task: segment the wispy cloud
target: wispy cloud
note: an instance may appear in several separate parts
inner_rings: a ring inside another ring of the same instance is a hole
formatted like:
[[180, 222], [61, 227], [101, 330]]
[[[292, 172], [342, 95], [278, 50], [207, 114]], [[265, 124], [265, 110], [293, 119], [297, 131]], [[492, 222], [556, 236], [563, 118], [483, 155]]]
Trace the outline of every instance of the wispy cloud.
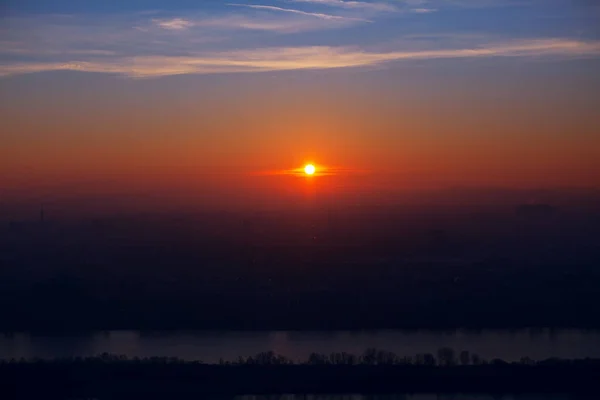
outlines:
[[181, 30], [189, 28], [195, 25], [193, 22], [185, 19], [179, 18], [173, 18], [175, 19], [163, 20], [153, 20], [157, 25], [165, 29], [174, 30]]
[[423, 14], [436, 12], [441, 8], [479, 8], [502, 7], [531, 5], [532, 0], [398, 0], [386, 2], [351, 1], [349, 0], [283, 0], [289, 2], [334, 7], [351, 10], [357, 10], [367, 12], [374, 14], [386, 12], [400, 12], [419, 13]]
[[418, 13], [431, 13], [439, 11], [437, 9], [427, 8], [414, 8], [416, 9], [411, 9], [411, 12]]
[[235, 73], [248, 73], [253, 72], [341, 68], [371, 66], [394, 61], [459, 58], [506, 57], [600, 57], [600, 41], [589, 42], [561, 39], [543, 39], [515, 41], [484, 45], [471, 48], [445, 49], [413, 51], [370, 52], [356, 48], [323, 46], [305, 47], [260, 48], [258, 49], [208, 53], [185, 56], [156, 56], [104, 58], [82, 62], [55, 63], [47, 62], [16, 63], [0, 65], [0, 75], [4, 76], [9, 75], [60, 70], [80, 71], [117, 74], [132, 77], [153, 77], [186, 74]]
[[377, 2], [351, 1], [347, 0], [288, 0], [296, 3], [308, 3], [318, 5], [323, 5], [333, 7], [338, 7], [348, 9], [354, 9], [376, 11], [397, 11], [397, 7], [394, 5], [389, 3]]
[[[444, 18], [442, 11], [449, 3], [465, 7], [476, 0], [365, 0], [277, 0], [282, 7], [272, 5], [231, 3], [211, 11], [168, 13], [162, 12], [121, 14], [55, 15], [25, 15], [5, 17], [0, 25], [0, 75], [6, 76], [56, 70], [79, 71], [116, 74], [132, 77], [151, 77], [182, 74], [239, 73], [273, 71], [365, 67], [400, 61], [452, 58], [513, 57], [600, 57], [600, 46], [597, 37], [578, 35], [578, 39], [541, 37], [536, 39], [510, 40], [515, 37], [511, 31], [485, 30], [465, 32], [439, 32], [440, 26], [431, 25]], [[375, 18], [385, 14], [383, 5], [391, 5], [396, 11], [374, 24], [365, 24], [362, 29], [365, 36], [349, 31], [347, 35], [326, 35], [325, 31], [363, 24], [367, 15]], [[435, 11], [439, 7], [440, 15], [428, 25], [411, 23], [423, 19], [420, 15]], [[481, 0], [490, 6], [505, 2], [513, 4], [516, 0]], [[316, 30], [324, 33], [319, 35], [301, 35]], [[287, 8], [292, 3], [298, 7]]]
[[279, 12], [291, 13], [301, 15], [319, 18], [327, 20], [340, 20], [355, 21], [372, 22], [365, 19], [352, 17], [348, 17], [328, 14], [302, 11], [302, 10], [284, 8], [280, 7], [264, 5], [246, 4], [228, 3], [229, 6], [242, 7], [264, 10]]
[[425, 8], [423, 9], [456, 7], [461, 8], [492, 8], [503, 7], [526, 6], [531, 5], [535, 0], [397, 0], [397, 2], [413, 8]]
[[[131, 15], [26, 15], [5, 17], [0, 25], [0, 57], [6, 62], [18, 56], [34, 57], [40, 59], [52, 56], [62, 62], [70, 55], [151, 55], [175, 53], [186, 53], [202, 50], [209, 43], [230, 43], [230, 47], [240, 47], [235, 43], [242, 41], [248, 46], [247, 36], [244, 31], [254, 31], [260, 34], [255, 37], [262, 42], [267, 37], [276, 38], [271, 33], [283, 34], [308, 32], [322, 30], [339, 29], [362, 22], [353, 20], [332, 20], [317, 18], [291, 13], [280, 14], [268, 13], [247, 13], [240, 9], [225, 13], [189, 13], [185, 16], [168, 17], [155, 13], [150, 16], [139, 13]], [[173, 40], [173, 33], [177, 33], [177, 40]]]
[[280, 16], [276, 17], [252, 17], [245, 15], [232, 15], [209, 18], [204, 18], [194, 21], [194, 27], [200, 29], [213, 29], [233, 32], [241, 30], [261, 31], [285, 34], [286, 33], [297, 33], [342, 28], [352, 24], [358, 23], [358, 21], [353, 21], [345, 20], [332, 23], [327, 20], [315, 18], [297, 18], [292, 14], [289, 15], [293, 18], [288, 18]]

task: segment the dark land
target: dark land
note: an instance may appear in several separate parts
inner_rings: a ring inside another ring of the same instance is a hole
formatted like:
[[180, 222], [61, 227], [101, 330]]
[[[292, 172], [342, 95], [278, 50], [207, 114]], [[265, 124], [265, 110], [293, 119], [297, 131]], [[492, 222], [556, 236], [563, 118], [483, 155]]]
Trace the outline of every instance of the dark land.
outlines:
[[584, 397], [597, 394], [600, 377], [600, 360], [550, 360], [535, 362], [528, 360], [510, 364], [500, 360], [461, 365], [451, 358], [438, 358], [428, 355], [420, 360], [395, 359], [373, 353], [375, 357], [370, 359], [367, 352], [359, 358], [343, 354], [327, 356], [314, 355], [305, 364], [293, 365], [281, 357], [266, 352], [232, 364], [212, 365], [160, 358], [128, 360], [124, 358], [106, 355], [95, 358], [46, 361], [13, 361], [0, 363], [0, 376], [4, 383], [3, 391], [12, 397], [75, 398], [129, 398], [133, 395], [149, 398], [208, 396], [227, 396], [255, 394], [313, 393], [357, 393], [370, 394], [401, 393], [480, 393], [493, 394], [562, 393]]
[[[121, 214], [70, 217], [47, 205], [35, 217], [7, 219], [0, 229], [0, 332], [26, 331], [61, 334], [79, 331], [124, 329], [143, 330], [221, 329], [250, 330], [428, 328], [600, 328], [600, 196], [575, 201], [487, 203], [478, 198], [469, 204], [364, 207], [344, 205], [266, 212], [232, 212]], [[60, 360], [5, 360], [0, 363], [0, 380], [8, 397], [89, 398], [233, 396], [243, 394], [324, 393], [486, 393], [491, 394], [568, 393], [583, 397], [597, 394], [600, 377], [600, 359], [528, 361], [509, 364], [501, 360], [482, 361], [475, 357], [441, 350], [437, 357], [426, 355], [401, 359], [389, 353], [314, 355], [304, 364], [296, 365], [271, 353], [218, 365], [159, 358], [140, 360], [109, 356]]]
[[277, 329], [487, 328], [554, 327], [599, 328], [600, 320], [600, 196], [595, 195], [566, 198], [547, 196], [548, 202], [516, 202], [527, 197], [515, 195], [495, 204], [490, 197], [473, 197], [466, 206], [446, 193], [447, 204], [365, 207], [342, 204], [318, 204], [309, 209], [260, 212], [245, 211], [190, 213], [111, 214], [68, 218], [57, 206], [45, 205], [43, 217], [34, 206], [30, 217], [7, 219], [0, 228], [0, 331], [31, 331], [215, 329]]

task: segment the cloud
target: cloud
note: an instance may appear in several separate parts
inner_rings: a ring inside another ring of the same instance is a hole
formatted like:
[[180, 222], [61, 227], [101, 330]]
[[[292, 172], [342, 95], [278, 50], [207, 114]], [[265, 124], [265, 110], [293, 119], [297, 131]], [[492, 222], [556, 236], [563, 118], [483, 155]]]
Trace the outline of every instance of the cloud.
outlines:
[[281, 47], [206, 53], [187, 56], [151, 56], [100, 58], [88, 61], [60, 63], [46, 62], [17, 63], [0, 65], [0, 76], [49, 71], [63, 70], [118, 74], [137, 78], [187, 74], [244, 73], [273, 71], [324, 69], [372, 66], [393, 61], [462, 58], [503, 57], [596, 57], [600, 56], [600, 41], [587, 42], [564, 39], [541, 39], [514, 41], [485, 45], [469, 48], [423, 50], [409, 51], [371, 52], [355, 48], [323, 46], [303, 47]]
[[154, 23], [161, 27], [165, 29], [172, 30], [181, 30], [189, 28], [195, 25], [193, 22], [180, 18], [175, 18], [168, 20], [153, 20]]
[[118, 53], [109, 50], [89, 49], [51, 49], [47, 48], [41, 49], [31, 49], [19, 44], [12, 44], [5, 42], [4, 43], [0, 42], [0, 54], [11, 55], [9, 54], [20, 55], [39, 56], [41, 55], [45, 56], [76, 55], [99, 56], [114, 56]]
[[445, 8], [449, 7], [468, 8], [479, 8], [477, 9], [485, 8], [506, 7], [523, 6], [527, 6], [532, 4], [534, 0], [399, 0], [399, 2], [404, 4], [408, 7], [429, 9], [430, 8]]
[[385, 12], [386, 11], [397, 11], [397, 8], [393, 5], [388, 3], [376, 2], [353, 1], [345, 0], [288, 0], [297, 3], [308, 3], [318, 5], [323, 5], [332, 7], [336, 7], [348, 9], [356, 9]]
[[273, 6], [264, 5], [246, 4], [228, 3], [229, 6], [244, 7], [271, 11], [291, 13], [301, 15], [319, 18], [327, 20], [338, 20], [355, 21], [372, 22], [361, 18], [347, 17], [328, 14], [320, 13], [307, 12], [299, 10], [293, 9], [284, 8]]
[[[55, 61], [66, 62], [72, 55], [104, 55], [108, 56], [185, 54], [198, 51], [217, 43], [224, 43], [223, 46], [238, 47], [239, 42], [244, 42], [245, 47], [251, 46], [244, 31], [254, 31], [262, 34], [254, 37], [262, 42], [269, 33], [285, 34], [338, 29], [361, 22], [353, 20], [329, 20], [321, 18], [309, 18], [303, 15], [288, 13], [283, 14], [234, 12], [230, 9], [228, 13], [189, 13], [185, 16], [167, 17], [154, 13], [150, 16], [140, 13], [129, 15], [46, 15], [42, 14], [5, 17], [0, 25], [0, 62], [8, 63], [13, 59], [26, 57], [41, 60], [51, 58]], [[173, 40], [172, 33], [178, 33], [177, 40]], [[272, 35], [272, 40], [278, 36]]]
[[412, 9], [411, 12], [416, 13], [431, 13], [439, 11], [437, 9], [425, 8], [415, 8], [417, 9]]
[[196, 22], [195, 26], [201, 28], [213, 28], [225, 31], [233, 31], [246, 30], [270, 32], [285, 34], [286, 33], [297, 33], [332, 29], [344, 27], [358, 21], [337, 21], [333, 24], [327, 20], [314, 18], [305, 18], [263, 17], [259, 18], [242, 15], [231, 15], [229, 16], [217, 17], [209, 19], [203, 19]]

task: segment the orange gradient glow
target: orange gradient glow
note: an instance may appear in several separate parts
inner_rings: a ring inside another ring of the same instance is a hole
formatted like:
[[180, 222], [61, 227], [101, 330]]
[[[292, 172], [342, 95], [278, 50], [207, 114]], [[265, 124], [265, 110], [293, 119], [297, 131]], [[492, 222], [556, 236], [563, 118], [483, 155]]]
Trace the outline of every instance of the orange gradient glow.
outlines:
[[[380, 85], [374, 76], [368, 85], [354, 80], [357, 76], [294, 78], [284, 85], [274, 85], [270, 75], [200, 78], [191, 77], [165, 80], [124, 80], [94, 75], [36, 76], [36, 80], [3, 79], [0, 94], [0, 119], [4, 122], [0, 140], [0, 201], [22, 204], [89, 198], [103, 207], [110, 202], [126, 202], [137, 192], [161, 205], [177, 207], [182, 204], [223, 208], [236, 203], [250, 208], [292, 205], [309, 188], [354, 201], [359, 195], [377, 201], [422, 188], [469, 187], [546, 188], [569, 186], [597, 187], [600, 177], [597, 112], [590, 105], [599, 97], [586, 89], [599, 87], [595, 80], [550, 80], [544, 74], [499, 82], [477, 78], [475, 86], [465, 85], [460, 76], [431, 76], [431, 85], [419, 85], [420, 69]], [[214, 96], [204, 95], [208, 82], [219, 89]], [[81, 90], [81, 79], [89, 83], [89, 90]], [[306, 166], [314, 165], [314, 174], [307, 174]]]

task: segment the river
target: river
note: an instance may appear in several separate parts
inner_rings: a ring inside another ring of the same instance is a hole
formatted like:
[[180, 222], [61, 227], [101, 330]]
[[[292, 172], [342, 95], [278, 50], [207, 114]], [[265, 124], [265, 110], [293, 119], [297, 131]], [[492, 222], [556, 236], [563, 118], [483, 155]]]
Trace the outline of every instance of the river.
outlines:
[[235, 398], [235, 400], [567, 400], [574, 399], [577, 397], [564, 394], [543, 394], [537, 395], [533, 394], [515, 395], [488, 395], [482, 394], [478, 395], [448, 394], [405, 394], [383, 395], [370, 395], [346, 394], [344, 395], [284, 395], [262, 396], [240, 396]]

